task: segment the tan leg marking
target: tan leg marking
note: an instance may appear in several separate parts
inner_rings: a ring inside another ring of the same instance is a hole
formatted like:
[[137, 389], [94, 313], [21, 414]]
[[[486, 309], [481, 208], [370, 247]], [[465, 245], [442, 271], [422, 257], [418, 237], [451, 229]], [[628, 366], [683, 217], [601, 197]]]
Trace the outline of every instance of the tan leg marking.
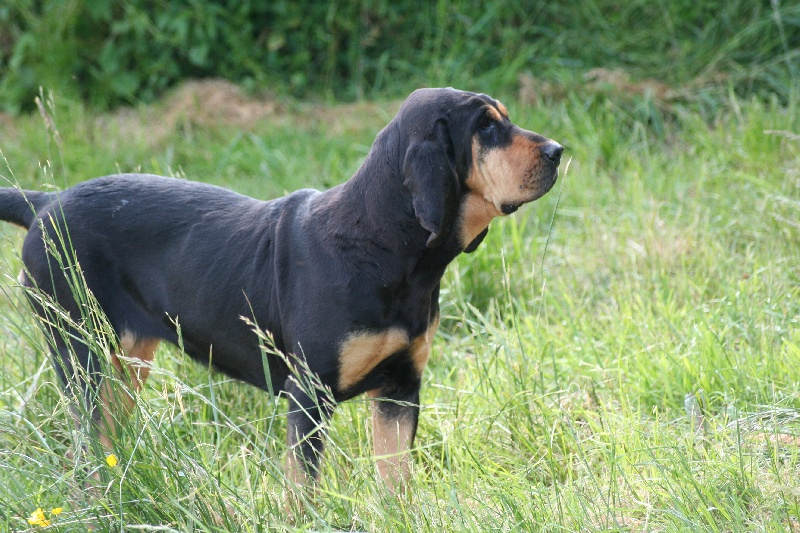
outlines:
[[[127, 381], [132, 391], [137, 392], [141, 389], [149, 375], [149, 365], [153, 360], [155, 351], [160, 342], [160, 339], [138, 339], [126, 333], [120, 337], [120, 348], [123, 355], [146, 364], [141, 365], [134, 362], [127, 363], [127, 374], [117, 354], [112, 354], [111, 360], [119, 379]], [[116, 424], [125, 419], [130, 413], [134, 404], [134, 398], [120, 389], [118, 385], [106, 381], [101, 385], [100, 398], [100, 407], [103, 420], [100, 439], [104, 447], [112, 450], [111, 437], [116, 436]]]
[[[414, 427], [411, 419], [403, 416], [397, 417], [387, 417], [380, 409], [379, 395], [380, 391], [376, 389], [368, 392], [368, 396], [373, 399], [372, 406], [372, 420], [374, 453], [377, 458], [377, 467], [380, 475], [391, 491], [395, 493], [403, 490], [410, 476], [410, 461], [409, 450], [413, 439]], [[429, 326], [425, 333], [414, 338], [411, 344], [410, 354], [416, 372], [421, 375], [428, 361], [433, 338], [439, 324], [438, 315]]]
[[295, 452], [295, 450], [290, 448], [286, 453], [284, 472], [286, 478], [290, 483], [290, 487], [308, 487], [312, 485], [312, 480], [305, 470], [300, 464]]
[[414, 429], [411, 420], [405, 417], [393, 418], [387, 417], [380, 411], [378, 398], [380, 393], [377, 389], [366, 393], [373, 399], [372, 406], [372, 418], [374, 454], [377, 459], [377, 466], [379, 474], [391, 491], [395, 493], [403, 491], [410, 476], [410, 460], [409, 451], [413, 436]]
[[295, 454], [293, 449], [289, 448], [285, 454], [284, 473], [285, 480], [283, 498], [283, 508], [288, 517], [301, 517], [306, 515], [305, 509], [307, 504], [315, 505], [316, 499], [320, 494], [319, 485], [313, 477], [307, 473], [301, 462]]
[[383, 360], [401, 350], [408, 348], [410, 344], [407, 332], [400, 328], [391, 328], [379, 333], [352, 333], [342, 345], [340, 351], [340, 362], [339, 389], [344, 390], [356, 384]]

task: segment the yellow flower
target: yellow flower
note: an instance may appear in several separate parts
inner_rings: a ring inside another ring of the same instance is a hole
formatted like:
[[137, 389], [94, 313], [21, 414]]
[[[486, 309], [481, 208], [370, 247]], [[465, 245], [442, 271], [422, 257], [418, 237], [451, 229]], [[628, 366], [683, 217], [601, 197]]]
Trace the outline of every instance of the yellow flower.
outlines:
[[41, 527], [45, 527], [49, 526], [51, 522], [45, 518], [44, 512], [42, 508], [37, 508], [31, 515], [28, 519], [29, 524], [33, 525], [37, 525]]
[[118, 460], [115, 454], [111, 454], [106, 457], [106, 463], [107, 463], [109, 467], [113, 468], [114, 467], [118, 464]]
[[60, 507], [58, 508], [53, 508], [50, 513], [51, 513], [52, 516], [56, 516], [60, 514], [63, 510], [64, 509]]

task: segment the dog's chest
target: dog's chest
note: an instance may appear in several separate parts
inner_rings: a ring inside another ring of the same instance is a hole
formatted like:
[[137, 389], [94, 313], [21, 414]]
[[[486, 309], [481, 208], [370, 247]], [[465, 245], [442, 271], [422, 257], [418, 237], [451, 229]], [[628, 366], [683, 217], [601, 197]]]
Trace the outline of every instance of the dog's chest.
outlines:
[[400, 358], [410, 363], [410, 367], [417, 377], [421, 374], [429, 359], [431, 343], [438, 324], [438, 318], [421, 334], [413, 337], [409, 335], [407, 330], [399, 327], [393, 327], [377, 332], [368, 331], [350, 333], [339, 347], [339, 373], [338, 386], [339, 390], [346, 390], [356, 386], [379, 365], [391, 358]]

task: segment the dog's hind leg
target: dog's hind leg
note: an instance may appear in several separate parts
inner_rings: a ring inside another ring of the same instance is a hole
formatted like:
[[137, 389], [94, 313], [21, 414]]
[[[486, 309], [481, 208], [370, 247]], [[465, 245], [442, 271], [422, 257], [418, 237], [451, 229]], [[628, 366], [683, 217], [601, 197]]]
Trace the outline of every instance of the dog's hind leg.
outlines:
[[124, 333], [120, 339], [120, 349], [123, 356], [130, 360], [123, 362], [116, 353], [111, 353], [111, 362], [115, 371], [118, 382], [110, 381], [108, 377], [104, 378], [100, 391], [99, 406], [101, 416], [100, 423], [100, 438], [103, 445], [106, 449], [112, 449], [112, 438], [117, 438], [117, 427], [125, 422], [133, 408], [135, 400], [132, 394], [140, 391], [149, 375], [150, 365], [161, 339], [151, 338], [138, 339], [130, 333]]
[[96, 406], [99, 399], [100, 386], [103, 374], [100, 360], [80, 338], [81, 333], [71, 326], [60, 324], [56, 327], [52, 326], [42, 319], [42, 328], [51, 345], [51, 355], [52, 363], [62, 385], [62, 389], [70, 404], [70, 410], [73, 418], [78, 428], [82, 428], [87, 423], [95, 429], [99, 429], [97, 425], [101, 418], [100, 413]]
[[109, 451], [113, 449], [112, 442], [118, 435], [119, 425], [124, 423], [134, 404], [133, 394], [141, 389], [149, 374], [149, 364], [161, 339], [148, 338], [138, 339], [129, 334], [123, 334], [119, 344], [121, 354], [131, 360], [123, 362], [116, 353], [111, 353], [110, 364], [103, 364], [101, 358], [106, 356], [95, 354], [81, 338], [81, 333], [71, 326], [61, 323], [56, 327], [43, 319], [41, 324], [46, 336], [50, 339], [52, 362], [66, 395], [72, 404], [71, 409], [73, 418], [80, 429], [88, 421], [94, 434], [94, 438], [98, 438], [104, 450]]

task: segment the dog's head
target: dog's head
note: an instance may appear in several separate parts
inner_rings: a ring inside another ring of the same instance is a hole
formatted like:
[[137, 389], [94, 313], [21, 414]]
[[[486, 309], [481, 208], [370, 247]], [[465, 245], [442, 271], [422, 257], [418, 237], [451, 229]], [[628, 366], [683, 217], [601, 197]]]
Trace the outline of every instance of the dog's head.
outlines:
[[426, 246], [434, 248], [455, 231], [463, 250], [470, 252], [480, 244], [492, 218], [515, 212], [522, 204], [536, 200], [550, 190], [558, 177], [558, 167], [563, 149], [561, 145], [538, 134], [523, 129], [510, 122], [505, 106], [487, 95], [449, 89], [421, 89], [413, 92], [403, 104], [395, 120], [399, 135], [406, 141], [402, 162], [404, 185], [410, 191], [415, 215], [422, 227], [430, 233]]

